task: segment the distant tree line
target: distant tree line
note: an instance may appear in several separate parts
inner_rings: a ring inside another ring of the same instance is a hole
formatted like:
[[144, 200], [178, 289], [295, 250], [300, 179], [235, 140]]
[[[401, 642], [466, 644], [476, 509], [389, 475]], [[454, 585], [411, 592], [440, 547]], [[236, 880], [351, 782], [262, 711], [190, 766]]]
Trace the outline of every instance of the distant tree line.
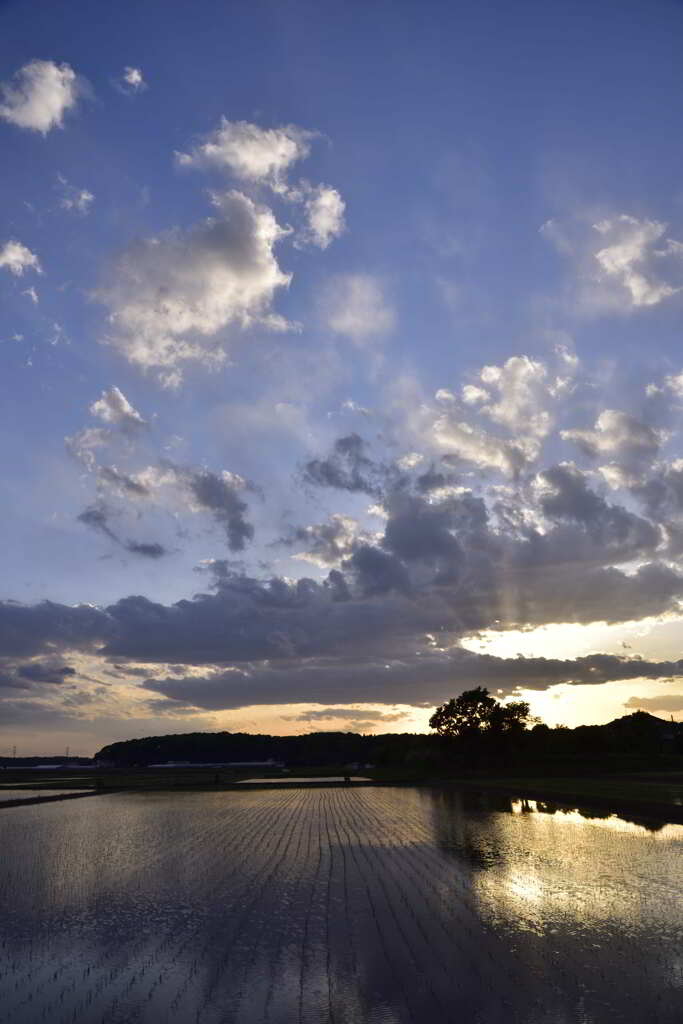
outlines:
[[172, 761], [195, 763], [215, 763], [276, 760], [291, 768], [372, 764], [380, 769], [418, 776], [435, 776], [477, 772], [523, 774], [583, 775], [624, 770], [674, 770], [683, 768], [683, 723], [669, 722], [639, 711], [602, 726], [550, 727], [531, 717], [528, 704], [518, 701], [502, 703], [481, 687], [464, 693], [437, 708], [429, 722], [435, 733], [427, 735], [414, 733], [366, 735], [348, 732], [318, 732], [295, 736], [277, 736], [230, 732], [173, 734], [116, 742], [101, 749], [95, 757], [101, 764], [116, 767], [132, 767]]

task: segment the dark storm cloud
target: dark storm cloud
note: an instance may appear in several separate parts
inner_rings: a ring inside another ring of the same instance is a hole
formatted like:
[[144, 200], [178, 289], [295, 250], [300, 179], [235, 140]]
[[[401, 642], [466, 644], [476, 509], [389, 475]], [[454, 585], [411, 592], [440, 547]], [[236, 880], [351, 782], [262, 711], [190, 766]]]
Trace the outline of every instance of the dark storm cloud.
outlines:
[[394, 591], [405, 592], [409, 591], [411, 586], [408, 570], [401, 560], [395, 556], [369, 544], [359, 544], [350, 557], [343, 562], [343, 568], [351, 575], [362, 595], [366, 597]]
[[633, 494], [641, 500], [648, 515], [658, 521], [680, 517], [683, 512], [683, 465], [676, 464], [664, 467], [631, 488]]
[[324, 565], [335, 565], [352, 552], [356, 539], [356, 522], [349, 517], [333, 515], [325, 522], [308, 526], [293, 528], [289, 535], [280, 539], [277, 543], [290, 547], [302, 547], [306, 554]]
[[0, 650], [4, 656], [18, 657], [35, 655], [51, 649], [88, 649], [102, 643], [112, 629], [112, 621], [105, 611], [88, 605], [68, 606], [47, 601], [32, 605], [25, 605], [12, 601], [0, 602]]
[[20, 677], [37, 683], [61, 683], [77, 674], [74, 668], [55, 659], [47, 659], [42, 661], [31, 662], [18, 666], [17, 672]]
[[439, 502], [428, 501], [424, 497], [413, 495], [402, 490], [396, 490], [384, 502], [387, 518], [382, 546], [408, 562], [423, 561], [454, 569], [464, 556], [459, 537], [469, 544], [474, 535], [487, 531], [488, 514], [484, 502], [468, 493], [457, 496], [449, 496]]
[[31, 684], [27, 681], [17, 677], [13, 670], [8, 670], [5, 666], [0, 669], [0, 691], [4, 689], [17, 690], [31, 690]]
[[133, 540], [122, 540], [109, 524], [110, 512], [105, 503], [100, 503], [87, 509], [77, 517], [78, 521], [102, 533], [116, 544], [132, 554], [147, 558], [158, 559], [168, 554], [168, 550], [158, 542], [140, 542]]
[[415, 479], [415, 487], [418, 492], [422, 494], [427, 494], [435, 490], [454, 484], [458, 478], [453, 474], [447, 474], [437, 470], [431, 465], [430, 469], [418, 475]]
[[379, 550], [381, 565], [362, 563], [367, 551], [361, 550], [359, 580], [336, 576], [323, 583], [302, 579], [293, 583], [276, 578], [265, 583], [243, 575], [224, 581], [217, 592], [167, 606], [139, 597], [126, 598], [107, 608], [105, 618], [109, 634], [102, 653], [144, 662], [235, 664], [268, 658], [346, 657], [349, 650], [390, 659], [416, 651], [426, 633], [454, 636], [490, 627], [497, 621], [501, 629], [556, 622], [623, 621], [661, 613], [676, 607], [683, 594], [683, 577], [666, 566], [649, 563], [630, 576], [613, 568], [564, 567], [562, 588], [553, 574], [543, 570], [521, 570], [462, 579], [458, 584], [408, 589], [402, 564]]
[[[344, 664], [313, 661], [294, 667], [285, 663], [256, 666], [246, 672], [219, 672], [203, 678], [148, 680], [145, 687], [184, 704], [189, 703], [206, 710], [225, 710], [260, 704], [365, 702], [374, 703], [403, 703], [415, 706], [431, 706], [477, 684], [511, 693], [518, 687], [541, 689], [562, 682], [576, 684], [595, 684], [631, 678], [666, 678], [683, 673], [683, 662], [650, 662], [607, 655], [593, 655], [571, 660], [532, 658], [501, 659], [457, 649], [449, 654], [430, 654], [394, 662], [348, 661]], [[358, 717], [368, 717], [359, 711]]]
[[[29, 654], [53, 646], [66, 649], [65, 624], [72, 623], [74, 648], [100, 641], [107, 656], [141, 661], [224, 664], [284, 657], [291, 659], [341, 655], [350, 647], [389, 659], [418, 648], [423, 633], [457, 635], [490, 627], [515, 628], [558, 622], [626, 621], [677, 609], [683, 593], [683, 577], [670, 567], [652, 560], [627, 573], [609, 562], [619, 557], [626, 560], [645, 556], [653, 538], [646, 522], [585, 492], [584, 482], [568, 475], [573, 491], [558, 474], [549, 478], [548, 512], [559, 521], [544, 533], [526, 526], [523, 532], [491, 528], [483, 501], [466, 493], [435, 503], [405, 492], [395, 492], [386, 499], [386, 532], [378, 543], [356, 542], [341, 571], [334, 569], [324, 581], [257, 580], [221, 562], [221, 574], [215, 574], [214, 592], [168, 606], [130, 595], [103, 610], [44, 605], [30, 608], [10, 604], [0, 607], [0, 629], [13, 616], [31, 636]], [[18, 632], [9, 630], [8, 643], [18, 643]]]
[[160, 558], [168, 553], [167, 549], [158, 542], [152, 542], [148, 543], [129, 540], [123, 544], [128, 552], [148, 558], [156, 559]]
[[103, 503], [98, 505], [89, 507], [77, 516], [77, 520], [87, 526], [104, 534], [116, 543], [120, 543], [118, 537], [109, 525], [109, 520], [110, 512]]
[[246, 519], [247, 505], [241, 496], [246, 488], [254, 489], [239, 478], [228, 474], [218, 475], [207, 470], [193, 471], [187, 470], [185, 474], [185, 479], [191, 493], [196, 501], [201, 507], [210, 512], [214, 519], [225, 531], [230, 551], [242, 551], [254, 535], [254, 528]]
[[[377, 701], [432, 702], [474, 682], [502, 687], [550, 685], [558, 681], [589, 681], [674, 674], [681, 666], [619, 659], [563, 661], [488, 659], [459, 650], [457, 640], [464, 635], [486, 629], [526, 628], [549, 623], [622, 622], [678, 610], [683, 596], [683, 574], [651, 557], [660, 532], [647, 520], [606, 501], [588, 487], [586, 476], [574, 467], [561, 464], [538, 477], [538, 508], [544, 515], [543, 529], [532, 524], [514, 492], [507, 492], [490, 514], [482, 499], [464, 490], [435, 500], [417, 492], [403, 479], [395, 480], [382, 501], [387, 516], [383, 537], [353, 536], [353, 520], [343, 541], [337, 523], [329, 532], [310, 527], [303, 539], [328, 557], [346, 543], [348, 552], [324, 580], [256, 579], [226, 559], [211, 563], [212, 591], [167, 606], [135, 594], [100, 609], [43, 604], [30, 607], [9, 603], [0, 606], [0, 649], [14, 657], [94, 649], [130, 675], [149, 672], [141, 664], [209, 666], [209, 672], [197, 680], [180, 667], [145, 685], [167, 697], [209, 708], [300, 701], [326, 704]], [[236, 544], [244, 539], [244, 484], [237, 478], [200, 473], [194, 498], [217, 515]], [[109, 531], [106, 509], [94, 506], [86, 515], [92, 527]]]
[[585, 529], [585, 535], [614, 560], [617, 554], [621, 560], [653, 552], [662, 539], [659, 529], [648, 520], [634, 514], [619, 505], [611, 505], [589, 488], [586, 475], [571, 464], [560, 464], [540, 473], [539, 478], [549, 489], [541, 496], [540, 503], [541, 510], [546, 517], [556, 522], [575, 522]]
[[337, 439], [330, 454], [323, 458], [314, 458], [306, 463], [303, 470], [303, 478], [308, 484], [356, 493], [364, 493], [374, 496], [381, 495], [385, 470], [367, 456], [367, 444], [358, 434], [353, 433]]
[[54, 656], [23, 663], [12, 658], [0, 657], [0, 689], [21, 690], [33, 690], [44, 684], [53, 685], [59, 685], [67, 681], [76, 675], [75, 670], [60, 658]]

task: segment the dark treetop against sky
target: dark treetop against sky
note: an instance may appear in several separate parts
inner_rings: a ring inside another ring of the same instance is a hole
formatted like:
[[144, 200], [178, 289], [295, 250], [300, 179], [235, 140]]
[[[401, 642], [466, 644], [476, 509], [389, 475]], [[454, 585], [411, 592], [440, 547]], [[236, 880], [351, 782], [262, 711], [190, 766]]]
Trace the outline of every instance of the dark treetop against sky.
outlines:
[[0, 3], [0, 331], [4, 604], [0, 604], [0, 750], [89, 752], [111, 739], [207, 727], [287, 732], [324, 728], [423, 730], [434, 704], [475, 685], [525, 697], [548, 723], [603, 721], [636, 707], [682, 716], [681, 603], [683, 596], [682, 315], [683, 309], [683, 5], [665, 0], [312, 3], [7, 1]]

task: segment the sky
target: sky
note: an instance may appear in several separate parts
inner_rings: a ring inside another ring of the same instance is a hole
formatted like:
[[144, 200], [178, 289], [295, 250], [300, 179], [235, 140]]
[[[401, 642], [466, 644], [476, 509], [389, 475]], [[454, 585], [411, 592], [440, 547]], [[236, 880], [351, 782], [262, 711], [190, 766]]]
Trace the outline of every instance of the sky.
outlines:
[[682, 3], [660, 0], [327, 3], [221, 2], [0, 1], [0, 358], [3, 538], [0, 616], [0, 753], [93, 753], [106, 743], [135, 736], [218, 729], [289, 734], [315, 730], [426, 731], [433, 707], [475, 685], [504, 699], [521, 696], [548, 725], [604, 722], [637, 709], [683, 719], [683, 354]]

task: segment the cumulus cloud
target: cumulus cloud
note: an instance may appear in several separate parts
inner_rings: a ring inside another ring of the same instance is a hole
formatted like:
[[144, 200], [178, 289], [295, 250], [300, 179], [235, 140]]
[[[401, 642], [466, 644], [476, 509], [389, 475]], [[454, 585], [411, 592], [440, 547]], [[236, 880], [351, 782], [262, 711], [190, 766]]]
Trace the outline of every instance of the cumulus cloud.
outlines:
[[677, 398], [683, 397], [683, 371], [676, 374], [670, 374], [665, 376], [662, 384], [658, 385], [652, 382], [647, 385], [645, 390], [648, 397], [667, 391], [670, 392]]
[[452, 390], [440, 388], [434, 397], [439, 406], [431, 410], [425, 409], [421, 431], [423, 440], [430, 441], [453, 463], [470, 463], [482, 469], [495, 470], [514, 478], [530, 468], [540, 457], [543, 443], [552, 430], [557, 402], [571, 392], [578, 361], [564, 349], [556, 349], [557, 359], [544, 363], [525, 355], [513, 356], [501, 365], [485, 365], [474, 376], [476, 382], [462, 386], [460, 402]]
[[[316, 501], [340, 500], [334, 514], [292, 529], [281, 542], [322, 571], [315, 579], [260, 576], [236, 559], [206, 560], [213, 579], [208, 591], [170, 605], [133, 595], [100, 609], [0, 604], [0, 649], [16, 660], [85, 650], [116, 663], [157, 666], [145, 687], [169, 700], [207, 709], [302, 702], [345, 707], [366, 702], [432, 704], [479, 683], [510, 693], [518, 686], [543, 688], [559, 682], [601, 683], [608, 680], [669, 677], [683, 674], [683, 664], [599, 655], [576, 659], [492, 659], [463, 650], [462, 639], [480, 630], [526, 629], [553, 623], [620, 623], [682, 611], [683, 575], [676, 560], [683, 549], [683, 463], [659, 461], [660, 436], [635, 418], [611, 410], [571, 440], [618, 468], [637, 456], [639, 473], [614, 469], [630, 492], [620, 501], [603, 497], [599, 476], [570, 462], [537, 465], [547, 426], [539, 411], [554, 417], [552, 386], [557, 372], [522, 358], [472, 375], [484, 394], [463, 405], [455, 389], [441, 405], [419, 398], [422, 435], [396, 441], [385, 421], [371, 448], [357, 433], [346, 434], [301, 467], [298, 481], [316, 489]], [[230, 552], [245, 551], [254, 533], [248, 505], [256, 487], [237, 475], [169, 462], [132, 466], [150, 435], [138, 433], [135, 447], [125, 435], [124, 423], [139, 433], [142, 417], [118, 389], [109, 388], [90, 408], [101, 424], [78, 443], [92, 458], [98, 499], [82, 514], [82, 522], [131, 554], [160, 558], [159, 543], [121, 525], [132, 509], [138, 523], [143, 511], [168, 500], [175, 517], [192, 513], [209, 517], [224, 535]], [[345, 511], [366, 503], [368, 494], [380, 515], [375, 533]], [[434, 443], [434, 417], [445, 422], [441, 461], [429, 444], [420, 450], [420, 436]], [[121, 459], [101, 459], [100, 448], [118, 436]], [[471, 468], [502, 470], [512, 478], [504, 482]], [[469, 418], [489, 420], [492, 430], [468, 422]]]
[[141, 92], [147, 88], [147, 84], [144, 79], [141, 68], [126, 66], [123, 71], [118, 81], [119, 88], [123, 91], [129, 94], [133, 94]]
[[[490, 399], [490, 395], [488, 391], [477, 385], [468, 384], [463, 386], [462, 393], [462, 397], [464, 402], [469, 405], [475, 405]], [[437, 400], [455, 400], [455, 396], [451, 392], [441, 388], [437, 394]]]
[[38, 257], [19, 241], [10, 239], [0, 250], [0, 268], [7, 268], [14, 276], [21, 276], [27, 270], [33, 270], [40, 274], [42, 270]]
[[150, 496], [150, 488], [137, 477], [121, 471], [114, 465], [97, 466], [97, 476], [98, 482], [103, 484], [112, 491], [122, 497], [143, 498]]
[[54, 127], [62, 127], [65, 114], [74, 108], [85, 91], [84, 83], [68, 64], [36, 59], [31, 61], [16, 72], [11, 83], [1, 84], [0, 118], [19, 127], [40, 132], [44, 135]]
[[395, 324], [395, 312], [384, 296], [380, 283], [372, 276], [364, 274], [337, 275], [329, 284], [323, 302], [326, 323], [331, 330], [350, 339], [357, 345], [363, 345], [373, 338], [377, 338], [390, 332]]
[[538, 442], [533, 439], [522, 438], [518, 440], [502, 439], [459, 418], [457, 414], [446, 413], [436, 419], [432, 426], [433, 438], [437, 445], [456, 461], [470, 462], [483, 469], [494, 469], [513, 477], [535, 460], [539, 452]]
[[131, 404], [119, 388], [114, 385], [103, 391], [100, 397], [89, 406], [90, 413], [106, 423], [120, 427], [125, 432], [134, 432], [147, 425], [146, 421], [142, 416]]
[[[89, 427], [65, 439], [67, 450], [78, 459], [93, 477], [96, 487], [96, 500], [76, 518], [85, 525], [95, 529], [132, 554], [157, 559], [169, 553], [168, 548], [157, 541], [122, 539], [122, 528], [113, 529], [112, 520], [130, 521], [131, 515], [137, 521], [163, 509], [176, 519], [188, 513], [208, 513], [225, 534], [230, 551], [242, 551], [255, 531], [246, 517], [248, 509], [244, 496], [247, 492], [260, 493], [257, 487], [237, 474], [224, 470], [217, 474], [203, 467], [177, 465], [165, 457], [146, 464], [154, 439], [147, 422], [117, 386], [110, 386], [89, 407], [90, 413], [106, 424], [101, 427]], [[120, 468], [113, 459], [115, 451], [122, 457], [124, 468]]]
[[195, 360], [212, 365], [225, 359], [223, 330], [229, 326], [244, 328], [257, 324], [282, 330], [288, 324], [270, 310], [276, 290], [289, 284], [291, 277], [280, 269], [273, 248], [286, 232], [279, 227], [272, 212], [236, 190], [212, 197], [217, 214], [186, 232], [176, 230], [133, 244], [114, 266], [110, 281], [98, 290], [97, 296], [110, 310], [111, 333], [108, 340], [135, 366], [159, 371], [162, 381], [170, 385], [179, 383], [182, 363]]
[[342, 233], [345, 227], [344, 220], [345, 204], [339, 192], [330, 186], [318, 185], [305, 201], [305, 210], [307, 222], [307, 229], [303, 235], [303, 240], [311, 243], [322, 249], [326, 249], [332, 241]]
[[562, 439], [575, 442], [584, 453], [591, 456], [610, 455], [629, 460], [633, 458], [653, 458], [664, 439], [662, 432], [619, 410], [605, 409], [599, 415], [593, 429], [567, 429], [560, 432]]
[[583, 526], [587, 535], [598, 550], [602, 549], [604, 557], [617, 563], [648, 554], [653, 554], [662, 540], [660, 530], [648, 520], [638, 516], [619, 505], [611, 505], [589, 488], [586, 475], [572, 463], [563, 463], [542, 472], [538, 475], [540, 506], [543, 514], [551, 520], [576, 522]]
[[[213, 592], [167, 605], [133, 595], [103, 609], [42, 603], [34, 606], [0, 603], [0, 647], [7, 658], [35, 657], [70, 650], [92, 650], [120, 665], [126, 661], [204, 667], [204, 672], [181, 669], [147, 682], [146, 687], [172, 699], [207, 708], [276, 703], [436, 703], [476, 682], [510, 691], [517, 686], [543, 687], [559, 682], [603, 682], [609, 679], [666, 677], [681, 674], [682, 664], [596, 655], [574, 660], [540, 659], [499, 659], [470, 654], [458, 645], [458, 638], [496, 623], [501, 629], [555, 622], [625, 621], [675, 609], [683, 596], [683, 576], [666, 566], [648, 562], [631, 575], [608, 565], [587, 566], [577, 539], [583, 526], [559, 527], [560, 536], [535, 535], [515, 540], [491, 530], [480, 502], [465, 495], [432, 510], [425, 498], [399, 502], [389, 510], [386, 533], [376, 545], [361, 541], [339, 571], [333, 568], [326, 580], [259, 580], [223, 565]], [[90, 516], [93, 527], [111, 529], [106, 518]]]
[[649, 517], [658, 522], [669, 520], [680, 520], [683, 515], [683, 460], [678, 460], [658, 465], [644, 478], [629, 482], [633, 494], [641, 500]]
[[180, 167], [215, 168], [228, 172], [244, 182], [266, 184], [277, 192], [287, 192], [286, 175], [291, 166], [308, 155], [314, 134], [293, 125], [265, 129], [245, 121], [230, 121], [222, 116], [219, 126], [188, 153], [176, 152], [176, 161]]
[[[493, 420], [515, 433], [521, 432], [540, 438], [546, 437], [552, 425], [551, 415], [544, 407], [548, 399], [548, 374], [545, 364], [524, 355], [512, 357], [501, 366], [489, 365], [482, 368], [479, 375], [482, 382], [487, 391], [479, 410]], [[496, 396], [490, 401], [486, 400], [491, 393]], [[471, 391], [468, 399], [473, 400]]]
[[[595, 252], [595, 258], [603, 273], [621, 284], [629, 295], [634, 307], [655, 305], [681, 290], [681, 285], [676, 286], [659, 279], [656, 274], [656, 262], [671, 256], [678, 260], [683, 260], [683, 244], [664, 237], [667, 228], [666, 224], [647, 220], [641, 221], [631, 216], [623, 214], [615, 218], [606, 219], [594, 225], [595, 230], [609, 243]], [[655, 248], [655, 243], [660, 243], [660, 248]]]
[[296, 557], [322, 567], [339, 564], [341, 560], [350, 555], [358, 539], [362, 535], [357, 520], [349, 516], [333, 513], [326, 522], [295, 528], [279, 542], [289, 547], [301, 546], [303, 549]]
[[667, 224], [655, 220], [641, 219], [623, 213], [606, 217], [588, 227], [582, 222], [564, 225], [556, 221], [547, 221], [540, 231], [560, 252], [571, 260], [575, 267], [577, 293], [574, 300], [583, 312], [625, 312], [655, 306], [683, 290], [683, 243], [667, 236]]

